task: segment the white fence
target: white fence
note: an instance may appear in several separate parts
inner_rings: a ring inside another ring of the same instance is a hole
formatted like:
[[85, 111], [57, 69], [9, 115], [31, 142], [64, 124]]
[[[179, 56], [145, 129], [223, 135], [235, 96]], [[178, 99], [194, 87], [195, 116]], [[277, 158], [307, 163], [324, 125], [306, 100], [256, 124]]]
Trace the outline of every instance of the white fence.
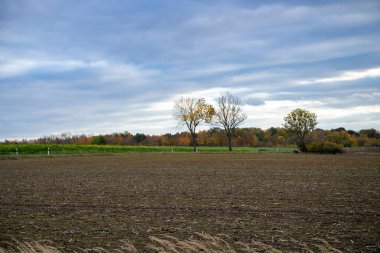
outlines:
[[360, 153], [358, 152], [367, 153], [380, 153], [380, 146], [376, 147], [347, 147], [343, 148], [344, 152], [347, 153]]

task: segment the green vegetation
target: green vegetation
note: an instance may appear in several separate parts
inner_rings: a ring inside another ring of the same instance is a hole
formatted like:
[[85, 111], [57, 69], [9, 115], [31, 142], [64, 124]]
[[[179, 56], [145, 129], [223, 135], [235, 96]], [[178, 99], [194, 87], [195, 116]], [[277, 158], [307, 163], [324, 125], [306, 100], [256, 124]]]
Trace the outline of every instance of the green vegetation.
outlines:
[[308, 152], [319, 153], [327, 154], [331, 154], [342, 153], [343, 151], [341, 147], [340, 147], [335, 143], [334, 143], [326, 141], [325, 142], [319, 143], [314, 143], [307, 145], [307, 148]]
[[91, 144], [96, 145], [104, 145], [106, 144], [106, 140], [104, 136], [100, 135], [98, 136], [94, 136], [92, 139]]
[[[0, 144], [0, 155], [9, 155], [16, 154], [16, 149], [19, 155], [40, 154], [47, 154], [49, 149], [51, 155], [58, 154], [104, 154], [102, 153], [110, 154], [114, 153], [147, 152], [189, 152], [193, 150], [193, 147], [189, 146], [132, 146], [110, 145], [87, 145], [65, 144]], [[288, 153], [293, 152], [297, 148], [284, 148], [256, 147], [237, 147], [234, 151], [241, 152], [275, 152]], [[198, 147], [197, 152], [227, 152], [229, 147], [208, 147]]]

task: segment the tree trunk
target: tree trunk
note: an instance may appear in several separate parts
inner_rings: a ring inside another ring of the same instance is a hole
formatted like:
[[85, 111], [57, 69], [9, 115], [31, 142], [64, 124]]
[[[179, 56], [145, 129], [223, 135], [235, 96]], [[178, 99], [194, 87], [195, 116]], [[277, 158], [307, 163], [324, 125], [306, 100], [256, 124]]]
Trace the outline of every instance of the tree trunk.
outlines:
[[301, 152], [307, 152], [307, 148], [304, 142], [303, 142], [299, 144], [299, 149], [300, 147]]
[[232, 151], [232, 134], [230, 133], [227, 134], [228, 143], [229, 151]]
[[300, 137], [297, 144], [301, 152], [307, 152], [307, 148], [305, 143], [304, 138]]
[[195, 133], [191, 133], [193, 145], [193, 151], [196, 152], [197, 140], [196, 142], [197, 135]]

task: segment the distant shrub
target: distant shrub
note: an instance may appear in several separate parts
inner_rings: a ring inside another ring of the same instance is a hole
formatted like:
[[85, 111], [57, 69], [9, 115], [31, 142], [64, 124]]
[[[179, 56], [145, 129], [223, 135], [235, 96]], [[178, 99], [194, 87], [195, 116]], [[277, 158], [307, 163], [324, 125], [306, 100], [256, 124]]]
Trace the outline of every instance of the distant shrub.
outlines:
[[341, 147], [334, 143], [330, 142], [325, 142], [323, 145], [323, 153], [333, 153], [331, 154], [341, 153], [343, 152], [341, 148]]
[[307, 147], [308, 152], [318, 153], [322, 151], [323, 149], [323, 144], [321, 143], [310, 143], [312, 144], [308, 144]]
[[98, 135], [100, 136], [94, 136], [91, 142], [91, 144], [96, 145], [104, 145], [106, 144], [106, 140], [104, 136]]
[[341, 148], [336, 144], [331, 142], [325, 141], [326, 142], [318, 143], [312, 143], [308, 145], [307, 144], [307, 148], [308, 152], [317, 153], [329, 154], [333, 154], [342, 153], [343, 152]]

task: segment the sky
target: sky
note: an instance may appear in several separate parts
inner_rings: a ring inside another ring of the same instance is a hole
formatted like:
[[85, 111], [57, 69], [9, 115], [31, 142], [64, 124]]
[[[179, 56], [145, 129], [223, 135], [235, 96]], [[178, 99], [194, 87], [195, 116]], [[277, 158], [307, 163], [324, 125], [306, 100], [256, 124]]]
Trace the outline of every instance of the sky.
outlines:
[[[68, 132], [75, 134], [102, 134], [128, 131], [132, 133], [161, 134], [183, 131], [172, 117], [174, 101], [180, 97], [205, 98], [208, 103], [215, 104], [215, 98], [228, 91], [242, 100], [244, 112], [249, 116], [241, 127], [282, 127], [284, 116], [298, 107], [317, 113], [319, 128], [326, 129], [341, 127], [356, 130], [371, 128], [380, 129], [380, 1], [374, 0], [311, 1], [197, 0], [96, 0], [88, 1], [66, 0], [0, 0], [0, 140], [28, 139]], [[211, 126], [204, 125], [199, 129], [207, 129]]]

